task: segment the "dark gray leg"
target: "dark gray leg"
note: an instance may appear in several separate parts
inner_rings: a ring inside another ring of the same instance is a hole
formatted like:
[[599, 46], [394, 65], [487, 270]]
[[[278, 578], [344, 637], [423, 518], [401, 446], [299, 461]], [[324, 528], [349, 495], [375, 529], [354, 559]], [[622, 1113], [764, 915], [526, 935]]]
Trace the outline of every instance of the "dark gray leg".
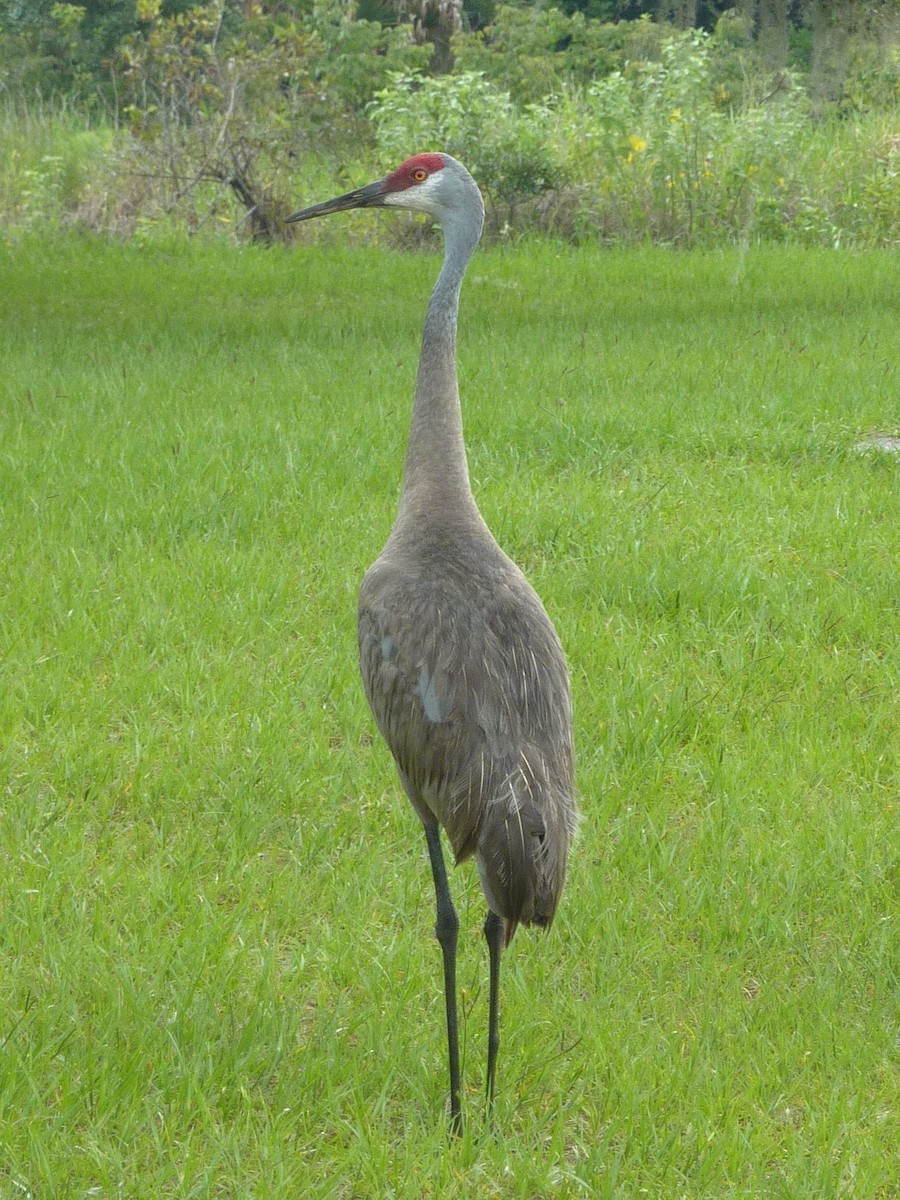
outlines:
[[492, 1115], [494, 1098], [496, 1063], [499, 1044], [499, 988], [501, 955], [505, 937], [505, 920], [496, 913], [489, 911], [484, 926], [484, 933], [488, 944], [490, 965], [489, 1002], [488, 1056], [487, 1065], [487, 1103], [489, 1119]]
[[441, 845], [439, 827], [426, 825], [425, 830], [435, 888], [437, 917], [435, 931], [443, 953], [445, 995], [449, 1057], [451, 1126], [454, 1133], [461, 1132], [459, 1051], [456, 994], [456, 955], [459, 923], [450, 892]]

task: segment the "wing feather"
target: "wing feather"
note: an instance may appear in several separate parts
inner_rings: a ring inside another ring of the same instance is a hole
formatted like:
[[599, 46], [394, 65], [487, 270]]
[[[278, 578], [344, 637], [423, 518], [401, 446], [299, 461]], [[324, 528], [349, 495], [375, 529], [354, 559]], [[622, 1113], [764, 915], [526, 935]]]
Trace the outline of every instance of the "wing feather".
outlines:
[[360, 665], [366, 694], [379, 728], [392, 753], [412, 803], [423, 821], [436, 820], [445, 828], [458, 862], [476, 852], [488, 904], [507, 919], [509, 937], [518, 921], [549, 924], [563, 885], [568, 846], [575, 824], [570, 690], [564, 657], [556, 633], [537, 596], [517, 568], [500, 551], [479, 570], [470, 552], [460, 554], [457, 562], [445, 546], [439, 549], [440, 570], [429, 574], [427, 552], [411, 563], [397, 561], [386, 551], [367, 574], [360, 591], [359, 616]]

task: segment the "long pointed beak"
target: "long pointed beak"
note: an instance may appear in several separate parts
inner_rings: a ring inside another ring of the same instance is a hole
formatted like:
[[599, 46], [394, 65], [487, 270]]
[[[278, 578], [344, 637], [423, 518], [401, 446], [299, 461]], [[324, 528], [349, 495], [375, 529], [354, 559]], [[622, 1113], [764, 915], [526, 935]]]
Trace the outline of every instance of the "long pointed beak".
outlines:
[[384, 179], [364, 186], [325, 202], [302, 209], [285, 218], [287, 224], [350, 209], [384, 206], [384, 198], [387, 193]]

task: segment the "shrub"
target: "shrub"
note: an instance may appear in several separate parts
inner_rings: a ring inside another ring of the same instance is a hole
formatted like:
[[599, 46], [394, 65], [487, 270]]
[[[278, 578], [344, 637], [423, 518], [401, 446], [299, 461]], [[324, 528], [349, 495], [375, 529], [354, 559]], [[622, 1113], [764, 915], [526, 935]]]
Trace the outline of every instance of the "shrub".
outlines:
[[[150, 237], [155, 229], [227, 228], [259, 238], [284, 237], [288, 197], [345, 189], [369, 176], [375, 149], [384, 167], [419, 149], [447, 149], [465, 161], [482, 186], [493, 232], [548, 230], [609, 241], [653, 240], [684, 245], [750, 238], [834, 245], [897, 245], [900, 222], [897, 55], [859, 39], [852, 43], [842, 98], [828, 107], [809, 105], [806, 91], [792, 75], [761, 72], [746, 23], [733, 12], [722, 15], [713, 35], [691, 32], [666, 36], [664, 27], [645, 20], [605, 24], [551, 9], [499, 7], [496, 23], [479, 35], [459, 35], [456, 73], [432, 79], [422, 73], [430, 48], [413, 44], [410, 26], [387, 29], [375, 22], [354, 21], [339, 0], [312, 0], [242, 17], [239, 6], [219, 0], [165, 18], [160, 0], [138, 0], [141, 31], [127, 39], [114, 66], [118, 122], [93, 122], [67, 102], [16, 99], [6, 90], [0, 124], [5, 153], [0, 164], [0, 208], [8, 228], [81, 220], [92, 228]], [[80, 6], [40, 0], [70, 44], [73, 64], [88, 27]], [[31, 71], [25, 25], [0, 32], [0, 89], [18, 77], [8, 64], [19, 55]]]
[[396, 75], [390, 86], [380, 91], [368, 110], [375, 126], [378, 147], [387, 159], [398, 160], [417, 150], [443, 150], [461, 159], [478, 179], [486, 200], [489, 222], [496, 231], [514, 222], [517, 204], [553, 187], [560, 174], [550, 151], [548, 135], [549, 109], [538, 104], [519, 108], [508, 94], [474, 71], [456, 75], [427, 79], [417, 74]]
[[286, 213], [297, 165], [315, 152], [353, 149], [354, 156], [372, 135], [360, 112], [393, 66], [415, 65], [427, 57], [427, 50], [413, 45], [406, 34], [364, 21], [350, 21], [335, 0], [323, 0], [305, 20], [283, 12], [270, 17], [258, 10], [229, 29], [228, 12], [221, 3], [206, 4], [169, 18], [159, 18], [153, 0], [148, 0], [147, 32], [127, 39], [123, 49], [121, 83], [131, 138], [123, 151], [122, 164], [135, 181], [151, 182], [136, 199], [143, 218], [176, 214], [193, 230], [213, 220], [230, 222], [236, 200], [246, 214], [241, 226], [254, 240], [271, 241], [291, 235], [280, 219]]
[[589, 196], [582, 222], [608, 240], [645, 238], [685, 244], [745, 235], [753, 226], [760, 197], [776, 200], [789, 192], [788, 183], [798, 157], [806, 120], [801, 92], [786, 78], [762, 101], [747, 100], [738, 111], [716, 81], [711, 37], [696, 30], [665, 39], [660, 62], [635, 63], [590, 86], [585, 92], [568, 94], [557, 103], [557, 152], [567, 160], [568, 175], [587, 183]]
[[521, 103], [537, 102], [570, 86], [586, 85], [636, 60], [655, 59], [659, 57], [664, 28], [646, 19], [628, 22], [610, 23], [586, 19], [580, 11], [568, 16], [554, 6], [543, 7], [500, 5], [489, 27], [476, 32], [461, 32], [453, 38], [453, 47], [458, 72], [478, 71]]

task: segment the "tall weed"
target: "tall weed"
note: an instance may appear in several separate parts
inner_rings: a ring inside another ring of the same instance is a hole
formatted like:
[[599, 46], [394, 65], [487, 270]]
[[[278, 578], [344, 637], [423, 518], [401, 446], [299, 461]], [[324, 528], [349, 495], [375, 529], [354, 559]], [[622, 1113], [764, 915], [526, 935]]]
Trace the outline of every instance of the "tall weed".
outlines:
[[641, 239], [690, 244], [744, 236], [753, 227], [760, 197], [779, 199], [788, 195], [808, 124], [803, 94], [798, 86], [785, 77], [762, 97], [748, 95], [736, 109], [725, 86], [717, 83], [709, 38], [698, 31], [665, 40], [660, 62], [636, 63], [593, 84], [586, 91], [565, 95], [555, 107], [557, 148], [570, 176], [584, 183], [585, 202], [580, 216], [582, 227], [612, 241]]
[[900, 108], [887, 109], [876, 118], [814, 120], [806, 89], [790, 73], [741, 79], [739, 87], [720, 39], [693, 30], [663, 39], [658, 59], [637, 60], [585, 86], [567, 85], [538, 103], [518, 104], [511, 93], [475, 70], [436, 79], [398, 73], [369, 108], [382, 157], [389, 162], [415, 149], [444, 148], [467, 162], [487, 193], [494, 228], [552, 228], [579, 238], [693, 245], [752, 239], [825, 244], [892, 245], [900, 238], [900, 190], [897, 186]]
[[0, 170], [0, 214], [7, 225], [16, 228], [40, 227], [63, 222], [76, 212], [86, 189], [97, 175], [113, 144], [114, 134], [109, 126], [86, 118], [61, 101], [48, 102], [37, 94], [28, 104], [15, 103], [8, 96], [0, 107], [0, 141], [5, 149]]
[[[157, 22], [148, 38], [128, 46], [118, 122], [102, 125], [61, 104], [7, 102], [0, 112], [0, 216], [8, 230], [73, 222], [122, 235], [179, 229], [278, 239], [286, 228], [279, 219], [296, 198], [353, 184], [419, 150], [445, 149], [467, 163], [485, 193], [490, 233], [545, 232], [608, 243], [648, 241], [686, 246], [753, 240], [836, 246], [890, 246], [900, 242], [900, 105], [890, 102], [870, 112], [817, 106], [798, 77], [748, 71], [738, 24], [722, 23], [714, 36], [693, 31], [660, 38], [659, 27], [633, 22], [625, 42], [619, 26], [606, 28], [598, 73], [547, 70], [548, 94], [527, 100], [512, 73], [507, 86], [482, 47], [493, 72], [474, 69], [428, 78], [417, 65], [422, 47], [403, 47], [376, 24], [338, 22], [334, 6], [321, 5], [311, 32], [286, 17], [270, 26], [261, 15], [236, 58], [209, 8]], [[554, 21], [527, 26], [518, 18], [507, 30], [511, 47], [539, 51]], [[363, 49], [385, 48], [373, 67]]]

